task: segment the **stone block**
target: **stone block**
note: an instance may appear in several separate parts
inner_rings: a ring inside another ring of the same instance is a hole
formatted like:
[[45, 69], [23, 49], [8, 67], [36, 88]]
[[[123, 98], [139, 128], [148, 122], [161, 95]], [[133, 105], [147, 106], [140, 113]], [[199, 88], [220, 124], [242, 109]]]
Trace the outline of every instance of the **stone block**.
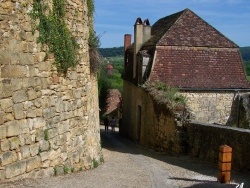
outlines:
[[10, 144], [8, 140], [5, 140], [1, 142], [1, 151], [3, 151], [4, 152], [9, 150], [10, 148]]
[[73, 154], [72, 157], [72, 162], [75, 163], [79, 163], [80, 159], [79, 153], [77, 152]]
[[47, 135], [48, 133], [48, 139], [54, 138], [54, 137], [58, 135], [57, 129], [55, 128], [51, 128], [53, 129], [49, 129]]
[[56, 112], [54, 107], [50, 108], [47, 108], [43, 110], [43, 115], [46, 119], [51, 118], [56, 116]]
[[29, 73], [28, 67], [27, 66], [15, 65], [4, 65], [3, 67], [2, 65], [1, 72], [2, 78], [18, 78], [27, 77]]
[[28, 90], [27, 94], [28, 98], [28, 100], [32, 100], [37, 98], [37, 94], [35, 90]]
[[42, 106], [42, 102], [40, 98], [36, 99], [35, 98], [34, 105], [38, 108], [40, 108]]
[[[43, 63], [46, 56], [46, 53], [44, 52], [38, 52], [40, 53], [36, 53], [35, 57], [35, 61], [39, 62], [39, 66], [39, 70], [43, 70], [41, 71], [46, 70], [47, 70], [47, 66], [46, 68], [44, 63]], [[41, 62], [43, 64], [40, 65]]]
[[42, 140], [39, 142], [40, 147], [39, 147], [42, 152], [44, 151], [48, 151], [50, 148], [50, 143], [48, 141]]
[[29, 128], [27, 122], [27, 120], [17, 120], [19, 121], [15, 120], [17, 121], [13, 121], [5, 123], [5, 124], [7, 128], [7, 137], [17, 136], [24, 133], [28, 133], [29, 132]]
[[1, 100], [0, 101], [0, 105], [3, 111], [4, 110], [5, 111], [7, 109], [11, 107], [12, 107], [13, 103], [12, 99], [3, 99]]
[[20, 78], [15, 78], [17, 79], [12, 79], [11, 82], [13, 89], [13, 91], [21, 90], [22, 86], [22, 79]]
[[36, 135], [32, 134], [25, 134], [25, 138], [24, 136], [25, 140], [25, 144], [29, 144], [27, 145], [34, 144], [35, 143], [35, 139]]
[[24, 106], [23, 106], [25, 110], [29, 109], [29, 108], [33, 107], [34, 103], [30, 101], [25, 101], [24, 104]]
[[0, 124], [1, 126], [4, 122], [4, 119], [5, 113], [2, 111], [0, 111]]
[[76, 99], [80, 99], [81, 98], [82, 90], [81, 89], [77, 89], [73, 91], [73, 95]]
[[55, 104], [56, 110], [56, 112], [63, 112], [64, 108], [64, 104], [62, 99], [60, 98], [56, 100], [56, 106]]
[[42, 127], [46, 126], [46, 122], [44, 118], [31, 118], [33, 119], [28, 119], [28, 122], [30, 130], [42, 128]]
[[44, 140], [44, 130], [41, 129], [37, 129], [35, 135], [35, 140], [37, 141]]
[[23, 161], [19, 161], [17, 162], [6, 166], [6, 177], [7, 179], [12, 178], [21, 174], [25, 173], [26, 169], [26, 160], [21, 160]]
[[57, 131], [59, 135], [63, 133], [68, 132], [70, 130], [69, 123], [68, 121], [63, 121], [65, 122], [62, 122], [58, 125], [57, 130]]
[[[14, 119], [14, 117], [12, 113], [10, 112], [11, 113], [6, 113], [4, 117], [4, 122], [7, 122], [15, 120]], [[12, 109], [12, 108], [11, 107], [11, 109]]]
[[15, 119], [18, 119], [16, 120], [21, 119], [22, 119], [26, 118], [26, 114], [24, 113], [23, 104], [21, 103], [17, 103], [19, 104], [14, 104], [13, 107], [14, 115]]
[[0, 55], [0, 60], [1, 64], [10, 64], [11, 62], [11, 56], [10, 52], [9, 52], [6, 50], [1, 50]]
[[6, 126], [7, 128], [6, 124], [2, 124], [1, 126], [0, 124], [0, 139], [6, 138], [7, 134], [7, 130]]
[[26, 171], [29, 172], [33, 170], [41, 167], [41, 158], [38, 156], [37, 156], [27, 159], [26, 164], [27, 166]]
[[23, 102], [28, 100], [27, 94], [26, 94], [25, 90], [21, 90], [14, 92], [13, 97], [13, 99], [14, 103], [18, 103]]
[[4, 180], [5, 178], [5, 170], [0, 170], [0, 180]]
[[3, 79], [1, 83], [0, 81], [0, 87], [1, 91], [5, 91], [4, 92], [0, 92], [0, 98], [7, 98], [12, 96], [13, 92], [13, 85], [12, 87], [10, 79], [4, 79], [4, 81]]
[[39, 144], [38, 143], [30, 145], [30, 152], [31, 156], [35, 156], [36, 155], [39, 153]]
[[13, 150], [18, 148], [20, 144], [20, 139], [17, 137], [12, 137], [8, 139], [10, 144], [10, 149]]
[[38, 77], [34, 77], [30, 78], [23, 78], [23, 88], [34, 87], [43, 85], [42, 84], [42, 78]]
[[45, 161], [49, 159], [49, 152], [42, 152], [40, 153], [41, 161]]
[[57, 139], [57, 145], [60, 146], [61, 146], [67, 142], [67, 137], [64, 133], [63, 135], [59, 135]]
[[31, 157], [30, 156], [30, 146], [26, 145], [20, 148], [21, 154], [21, 155], [23, 159]]
[[36, 117], [42, 117], [43, 115], [43, 109], [41, 108], [37, 109], [36, 110]]
[[17, 159], [17, 157], [16, 152], [12, 151], [8, 151], [0, 154], [0, 160], [1, 166], [4, 166], [12, 163], [16, 161]]
[[35, 118], [37, 114], [35, 109], [28, 109], [26, 115], [27, 118]]

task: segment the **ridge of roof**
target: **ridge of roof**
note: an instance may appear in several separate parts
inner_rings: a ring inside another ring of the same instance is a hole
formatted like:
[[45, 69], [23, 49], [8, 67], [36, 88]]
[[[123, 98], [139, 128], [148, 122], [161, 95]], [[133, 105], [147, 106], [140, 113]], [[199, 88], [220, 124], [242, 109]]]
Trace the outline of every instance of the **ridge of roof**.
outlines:
[[[185, 11], [189, 11], [189, 9], [185, 9], [183, 10], [178, 12], [161, 18], [152, 25], [151, 35], [152, 35], [151, 37], [147, 42], [143, 44], [143, 48], [145, 46], [151, 46], [156, 45], [156, 44], [160, 39], [174, 24], [178, 19]], [[167, 27], [162, 27], [160, 26], [164, 25]]]
[[[142, 49], [145, 49], [151, 46], [161, 45], [166, 44], [164, 45], [177, 46], [199, 46], [220, 47], [225, 46], [229, 48], [236, 48], [239, 46], [225, 36], [215, 28], [191, 10], [187, 8], [181, 11], [162, 18], [161, 18], [152, 25], [151, 38], [147, 42], [142, 45]], [[195, 31], [189, 30], [185, 30], [188, 22], [193, 23], [193, 29], [202, 31], [202, 29], [207, 28], [206, 32], [201, 32], [202, 36], [199, 36], [199, 32], [191, 33]], [[184, 39], [178, 37], [181, 33], [187, 36], [195, 36], [190, 38], [188, 37]], [[201, 25], [195, 25], [197, 22], [192, 22], [190, 18], [194, 17], [196, 21]], [[182, 25], [184, 22], [184, 26]], [[185, 26], [186, 23], [186, 27]]]

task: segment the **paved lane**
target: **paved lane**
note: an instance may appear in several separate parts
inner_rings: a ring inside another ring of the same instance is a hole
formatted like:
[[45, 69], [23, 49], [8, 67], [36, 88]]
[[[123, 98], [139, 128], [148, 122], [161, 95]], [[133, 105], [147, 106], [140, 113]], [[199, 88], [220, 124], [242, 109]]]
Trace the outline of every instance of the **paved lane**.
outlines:
[[[4, 184], [0, 184], [0, 187], [14, 188], [34, 187], [43, 188], [47, 187], [60, 188], [111, 188], [115, 187], [120, 188], [162, 188], [191, 187], [196, 188], [200, 187], [204, 188], [229, 187], [236, 187], [236, 183], [229, 184], [225, 185], [216, 182], [217, 168], [218, 167], [187, 156], [173, 156], [157, 153], [151, 150], [142, 147], [120, 136], [117, 132], [108, 134], [104, 133], [104, 127], [101, 127], [101, 133], [103, 153], [105, 162], [97, 168], [90, 170], [61, 176], [30, 180], [23, 180]], [[237, 183], [244, 182], [246, 188], [250, 186], [250, 174], [242, 174], [232, 173], [232, 179]]]

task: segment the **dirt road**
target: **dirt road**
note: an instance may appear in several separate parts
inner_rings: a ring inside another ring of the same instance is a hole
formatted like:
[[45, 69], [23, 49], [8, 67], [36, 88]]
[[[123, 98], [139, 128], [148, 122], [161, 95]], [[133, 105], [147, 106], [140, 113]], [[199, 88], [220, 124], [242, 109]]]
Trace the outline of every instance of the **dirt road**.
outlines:
[[217, 187], [236, 187], [237, 183], [245, 182], [244, 188], [250, 187], [250, 174], [241, 174], [233, 172], [232, 177], [233, 183], [229, 184], [221, 184], [216, 182], [217, 170], [217, 166], [200, 161], [200, 160], [191, 158], [187, 156], [171, 156], [164, 154], [160, 154], [140, 146], [120, 136], [117, 132], [105, 134], [102, 126], [101, 132], [103, 152], [105, 162], [97, 168], [90, 170], [61, 176], [30, 180], [30, 179], [7, 183], [0, 184], [0, 187], [14, 188], [34, 187], [43, 188], [47, 187], [60, 188], [111, 188], [115, 187], [120, 188], [164, 188], [191, 187], [196, 188], [200, 187], [204, 188]]

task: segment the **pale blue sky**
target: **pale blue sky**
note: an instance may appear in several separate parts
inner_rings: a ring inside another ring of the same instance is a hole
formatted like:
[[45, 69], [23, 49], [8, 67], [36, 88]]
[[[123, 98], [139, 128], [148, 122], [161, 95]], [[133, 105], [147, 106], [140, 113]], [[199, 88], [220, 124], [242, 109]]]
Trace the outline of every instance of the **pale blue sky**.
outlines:
[[250, 46], [250, 0], [95, 0], [95, 29], [98, 36], [99, 34], [101, 41], [101, 47], [105, 48], [110, 47], [118, 47], [123, 46], [123, 38], [124, 34], [133, 34], [133, 28], [136, 18], [141, 17], [143, 21], [147, 17], [152, 25], [159, 19], [166, 16], [183, 10], [187, 7], [234, 42], [241, 47]]

